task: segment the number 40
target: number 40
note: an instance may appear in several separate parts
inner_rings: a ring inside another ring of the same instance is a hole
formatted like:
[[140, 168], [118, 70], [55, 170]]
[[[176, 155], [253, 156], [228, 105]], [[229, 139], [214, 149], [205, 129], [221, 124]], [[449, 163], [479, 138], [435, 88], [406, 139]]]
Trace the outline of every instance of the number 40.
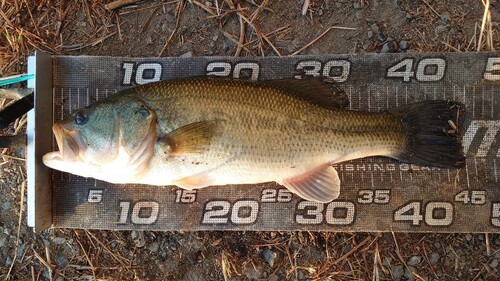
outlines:
[[444, 76], [446, 65], [445, 59], [439, 58], [424, 58], [418, 62], [416, 68], [416, 72], [413, 70], [414, 60], [413, 58], [406, 58], [389, 68], [387, 72], [387, 78], [402, 78], [404, 82], [410, 82], [411, 78], [416, 78], [417, 81], [424, 82], [428, 82], [437, 81], [441, 80]]

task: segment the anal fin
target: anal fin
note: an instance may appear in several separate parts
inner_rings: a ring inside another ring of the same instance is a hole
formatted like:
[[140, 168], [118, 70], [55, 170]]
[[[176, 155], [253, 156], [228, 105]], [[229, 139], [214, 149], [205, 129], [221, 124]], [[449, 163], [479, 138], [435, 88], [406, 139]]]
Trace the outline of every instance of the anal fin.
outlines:
[[280, 183], [290, 190], [290, 191], [307, 200], [322, 203], [327, 203], [337, 198], [340, 193], [340, 180], [337, 172], [333, 167], [329, 165], [323, 165], [313, 170], [301, 175], [283, 180]]
[[214, 180], [210, 175], [209, 173], [201, 173], [190, 176], [174, 181], [173, 184], [179, 187], [190, 190], [197, 189], [199, 189], [213, 184]]

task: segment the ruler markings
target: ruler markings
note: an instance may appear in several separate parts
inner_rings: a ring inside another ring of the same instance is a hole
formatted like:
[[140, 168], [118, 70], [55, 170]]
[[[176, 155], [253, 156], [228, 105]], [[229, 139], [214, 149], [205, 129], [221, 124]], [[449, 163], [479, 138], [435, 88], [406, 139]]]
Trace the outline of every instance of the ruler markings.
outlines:
[[497, 169], [496, 157], [495, 159], [494, 157], [493, 162], [494, 172], [495, 182], [498, 182]]

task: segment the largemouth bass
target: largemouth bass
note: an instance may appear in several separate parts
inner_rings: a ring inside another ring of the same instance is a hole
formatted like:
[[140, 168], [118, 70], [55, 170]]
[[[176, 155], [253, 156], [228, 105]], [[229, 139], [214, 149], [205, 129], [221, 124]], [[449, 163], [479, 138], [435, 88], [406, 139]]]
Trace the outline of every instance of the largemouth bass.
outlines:
[[195, 189], [213, 185], [252, 184], [275, 181], [304, 199], [319, 202], [329, 202], [338, 197], [340, 192], [340, 179], [331, 164], [358, 158], [373, 156], [385, 156], [420, 165], [458, 168], [464, 166], [464, 158], [458, 132], [463, 115], [463, 104], [447, 101], [425, 101], [378, 113], [346, 110], [348, 102], [344, 93], [320, 79], [249, 81], [208, 78], [189, 78], [157, 82], [126, 89], [106, 99], [76, 111], [64, 121], [54, 124], [53, 129], [59, 150], [45, 154], [43, 161], [48, 167], [86, 177], [91, 177], [113, 183], [128, 183], [154, 185], [174, 185], [187, 189]]

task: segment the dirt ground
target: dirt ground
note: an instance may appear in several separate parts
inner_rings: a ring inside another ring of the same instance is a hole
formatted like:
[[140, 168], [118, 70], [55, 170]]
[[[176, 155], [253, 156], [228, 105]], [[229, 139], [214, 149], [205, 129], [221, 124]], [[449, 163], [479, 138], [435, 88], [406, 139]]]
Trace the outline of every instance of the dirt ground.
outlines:
[[[110, 11], [104, 6], [112, 1], [5, 0], [0, 2], [0, 75], [7, 75], [26, 71], [26, 58], [36, 47], [52, 54], [134, 56], [272, 56], [300, 54], [387, 52], [444, 52], [488, 50], [500, 49], [498, 26], [500, 19], [500, 2], [493, 0], [489, 7], [491, 16], [481, 37], [481, 25], [485, 8], [480, 0], [385, 0], [237, 1], [233, 0], [187, 1], [142, 1]], [[58, 229], [35, 233], [25, 225], [25, 173], [24, 150], [2, 150], [0, 164], [0, 277], [14, 280], [322, 280], [499, 280], [500, 234], [443, 234], [292, 232], [204, 232], [98, 231]], [[24, 130], [25, 117], [0, 134], [7, 135]], [[9, 104], [9, 100], [0, 100], [0, 105]]]

